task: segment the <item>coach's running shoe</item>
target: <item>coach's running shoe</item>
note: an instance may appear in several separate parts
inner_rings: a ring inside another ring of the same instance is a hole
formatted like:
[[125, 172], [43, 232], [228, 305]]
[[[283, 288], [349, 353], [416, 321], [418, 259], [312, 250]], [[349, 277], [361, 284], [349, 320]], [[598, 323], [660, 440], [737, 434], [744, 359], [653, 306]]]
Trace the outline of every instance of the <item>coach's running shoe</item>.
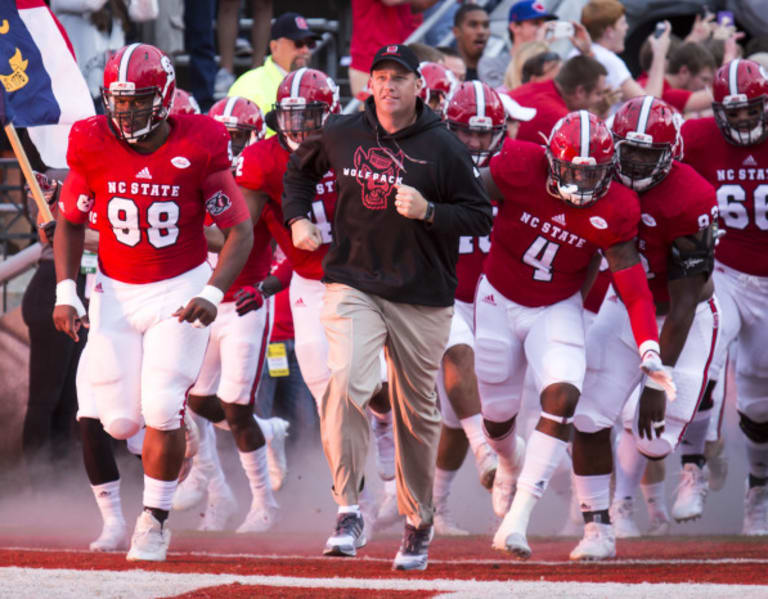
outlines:
[[476, 465], [480, 480], [481, 485], [490, 491], [493, 487], [496, 472], [498, 465], [498, 458], [488, 443], [483, 442], [474, 454]]
[[273, 491], [277, 491], [282, 488], [287, 475], [287, 462], [285, 446], [288, 434], [289, 422], [280, 418], [274, 417], [269, 419], [272, 429], [272, 438], [267, 443], [267, 460], [270, 485]]
[[323, 554], [329, 556], [340, 556], [355, 557], [357, 549], [362, 547], [366, 544], [367, 540], [364, 533], [364, 520], [362, 514], [353, 512], [338, 514], [334, 533], [328, 538]]
[[126, 557], [127, 561], [165, 561], [167, 552], [171, 537], [171, 532], [148, 511], [143, 510], [137, 520], [131, 543], [130, 549]]
[[726, 445], [722, 436], [718, 441], [710, 442], [706, 442], [705, 449], [705, 455], [707, 462], [709, 490], [718, 491], [724, 487], [727, 478], [728, 470], [728, 460], [724, 450]]
[[369, 419], [371, 428], [375, 439], [377, 471], [381, 480], [386, 481], [395, 479], [395, 454], [393, 430], [391, 410], [385, 414], [373, 415], [369, 408]]
[[593, 521], [585, 524], [583, 538], [570, 554], [570, 559], [576, 561], [588, 561], [601, 560], [615, 557], [616, 553], [614, 532], [611, 524], [604, 524]]
[[209, 488], [208, 499], [201, 523], [197, 528], [201, 531], [222, 531], [226, 529], [228, 521], [234, 514], [237, 508], [237, 503], [231, 490], [227, 484], [214, 490]]
[[398, 570], [426, 570], [428, 561], [428, 547], [434, 535], [434, 530], [432, 526], [428, 526], [421, 528], [417, 528], [406, 522], [403, 540], [394, 560], [393, 569]]
[[104, 521], [103, 527], [100, 536], [89, 545], [90, 550], [100, 552], [125, 550], [128, 546], [128, 531], [126, 523], [121, 517], [120, 519], [111, 519]]
[[686, 463], [681, 472], [681, 478], [676, 491], [676, 497], [671, 510], [672, 517], [678, 522], [683, 522], [696, 519], [702, 516], [706, 496], [708, 491], [708, 485], [706, 475], [702, 468], [693, 463]]
[[434, 529], [436, 534], [443, 536], [466, 536], [470, 534], [468, 531], [461, 528], [455, 523], [447, 505], [448, 501], [448, 496], [435, 497]]
[[495, 514], [501, 518], [505, 517], [512, 503], [516, 490], [517, 479], [523, 466], [525, 455], [525, 442], [521, 437], [516, 435], [516, 445], [514, 459], [514, 467], [512, 471], [509, 471], [499, 462], [495, 475], [492, 490], [492, 506]]
[[277, 506], [252, 505], [252, 506], [243, 523], [236, 529], [236, 533], [240, 534], [249, 533], [260, 533], [269, 530], [275, 522], [278, 511]]
[[768, 535], [768, 486], [757, 486], [747, 489], [744, 504], [744, 516], [742, 534], [750, 536], [759, 536]]
[[641, 536], [641, 533], [634, 519], [634, 500], [630, 497], [614, 499], [609, 509], [609, 514], [613, 527], [615, 538], [632, 538]]

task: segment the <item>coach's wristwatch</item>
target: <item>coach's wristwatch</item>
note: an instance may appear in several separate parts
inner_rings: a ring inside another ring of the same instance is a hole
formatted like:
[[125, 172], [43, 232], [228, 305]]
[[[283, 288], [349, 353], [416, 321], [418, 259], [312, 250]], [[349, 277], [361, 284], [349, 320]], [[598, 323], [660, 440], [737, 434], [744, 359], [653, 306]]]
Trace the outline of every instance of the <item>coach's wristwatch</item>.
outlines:
[[435, 211], [435, 203], [431, 202], [428, 201], [426, 211], [423, 220], [426, 221], [430, 221], [433, 219]]

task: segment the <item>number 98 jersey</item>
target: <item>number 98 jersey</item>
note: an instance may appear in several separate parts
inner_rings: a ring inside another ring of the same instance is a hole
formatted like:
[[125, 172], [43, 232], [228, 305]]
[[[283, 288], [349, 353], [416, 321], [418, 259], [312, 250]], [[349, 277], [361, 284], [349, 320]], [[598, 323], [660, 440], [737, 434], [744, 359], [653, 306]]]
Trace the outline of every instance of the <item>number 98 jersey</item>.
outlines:
[[747, 274], [764, 277], [768, 276], [768, 254], [765, 250], [768, 239], [768, 142], [750, 146], [738, 146], [726, 142], [713, 117], [686, 121], [682, 128], [684, 147], [683, 161], [689, 164], [715, 187], [720, 215], [719, 224], [726, 232], [717, 245], [715, 255], [717, 260], [734, 269]]
[[227, 187], [231, 162], [228, 133], [223, 125], [204, 115], [179, 115], [169, 118], [171, 132], [163, 145], [150, 154], [140, 154], [127, 144], [117, 139], [110, 129], [104, 116], [97, 116], [77, 122], [71, 130], [67, 158], [70, 169], [60, 201], [61, 214], [69, 221], [80, 225], [88, 221], [100, 233], [98, 257], [101, 271], [109, 277], [126, 283], [141, 284], [172, 278], [190, 270], [206, 260], [207, 247], [203, 231], [203, 222], [206, 210], [220, 228], [230, 227], [248, 218], [247, 208], [233, 181]]

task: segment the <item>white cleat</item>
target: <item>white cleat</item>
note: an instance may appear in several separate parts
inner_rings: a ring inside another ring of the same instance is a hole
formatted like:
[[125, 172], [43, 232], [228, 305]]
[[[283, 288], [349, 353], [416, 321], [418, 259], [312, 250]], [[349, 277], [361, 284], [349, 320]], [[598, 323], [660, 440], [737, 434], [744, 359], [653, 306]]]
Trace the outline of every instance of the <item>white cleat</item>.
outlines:
[[492, 506], [495, 514], [501, 518], [505, 517], [511, 506], [516, 490], [517, 479], [523, 466], [525, 455], [525, 441], [520, 437], [516, 435], [516, 446], [514, 458], [515, 464], [514, 468], [511, 472], [506, 469], [499, 462], [495, 475], [492, 490]]
[[272, 438], [267, 444], [267, 459], [270, 484], [273, 491], [277, 491], [283, 487], [287, 474], [287, 462], [285, 446], [285, 442], [288, 435], [289, 422], [280, 418], [275, 417], [269, 419], [272, 427]]
[[165, 561], [172, 533], [152, 515], [149, 511], [143, 510], [137, 520], [131, 543], [130, 549], [126, 557], [127, 561]]
[[681, 473], [681, 479], [676, 491], [676, 497], [671, 510], [672, 517], [678, 522], [683, 522], [697, 519], [702, 515], [706, 496], [708, 491], [708, 484], [705, 472], [695, 464], [689, 462], [683, 466]]
[[449, 511], [447, 504], [447, 496], [439, 498], [435, 502], [434, 525], [434, 532], [439, 535], [444, 536], [466, 536], [470, 534], [468, 531], [461, 528], [457, 525]]
[[519, 531], [521, 527], [514, 520], [511, 512], [508, 512], [502, 521], [493, 538], [492, 547], [499, 550], [508, 552], [518, 559], [523, 560], [530, 558], [531, 550], [526, 538], [525, 534]]
[[265, 506], [260, 505], [256, 506], [252, 506], [243, 523], [237, 528], [236, 533], [240, 534], [247, 533], [260, 533], [269, 530], [275, 522], [277, 515], [279, 509], [275, 506]]
[[125, 550], [128, 546], [128, 530], [124, 519], [119, 520], [115, 519], [105, 521], [100, 536], [89, 545], [89, 549], [96, 552], [119, 551]]
[[493, 486], [498, 464], [498, 459], [495, 453], [486, 442], [479, 446], [478, 450], [474, 455], [475, 461], [481, 484], [486, 489], [491, 490]]
[[593, 561], [606, 559], [616, 557], [615, 539], [613, 530], [611, 525], [594, 522], [585, 523], [583, 538], [570, 554], [570, 559], [576, 561]]
[[768, 535], [768, 486], [756, 486], [751, 488], [747, 488], [744, 504], [744, 516], [742, 534], [750, 536], [761, 536]]
[[395, 479], [395, 454], [393, 428], [391, 416], [387, 419], [383, 420], [369, 413], [369, 419], [371, 428], [374, 436], [376, 451], [376, 461], [377, 471], [381, 480], [386, 481]]
[[229, 519], [235, 514], [237, 507], [237, 503], [229, 486], [227, 485], [214, 492], [209, 492], [205, 512], [202, 520], [197, 529], [201, 531], [219, 531], [226, 530]]
[[664, 536], [669, 534], [671, 526], [670, 516], [665, 512], [656, 510], [651, 513], [649, 519], [649, 524], [647, 532], [647, 536]]
[[632, 498], [615, 499], [610, 507], [609, 512], [610, 517], [613, 527], [615, 538], [631, 538], [640, 537], [641, 533], [637, 525], [634, 520], [634, 504]]

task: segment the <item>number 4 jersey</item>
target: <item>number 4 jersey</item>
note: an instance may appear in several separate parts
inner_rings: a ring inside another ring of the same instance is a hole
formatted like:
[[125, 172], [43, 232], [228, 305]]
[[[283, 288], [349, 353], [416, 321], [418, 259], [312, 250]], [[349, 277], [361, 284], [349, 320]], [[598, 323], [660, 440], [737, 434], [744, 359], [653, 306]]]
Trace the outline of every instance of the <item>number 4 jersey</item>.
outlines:
[[112, 134], [105, 116], [97, 116], [77, 122], [71, 130], [67, 158], [70, 169], [60, 203], [61, 213], [70, 222], [81, 224], [89, 220], [99, 234], [99, 262], [102, 272], [109, 277], [126, 283], [141, 284], [172, 278], [190, 270], [206, 260], [207, 246], [203, 231], [203, 223], [206, 210], [220, 228], [230, 227], [249, 218], [248, 210], [229, 173], [231, 163], [228, 133], [223, 125], [204, 115], [181, 115], [168, 118], [171, 130], [168, 138], [162, 146], [150, 154], [140, 154]]
[[485, 264], [485, 271], [490, 283], [508, 299], [523, 306], [534, 307], [552, 305], [571, 296], [580, 290], [585, 280], [590, 261], [595, 252], [636, 237], [640, 218], [640, 204], [636, 193], [614, 181], [605, 196], [588, 206], [578, 207], [550, 195], [546, 189], [548, 172], [545, 151], [541, 146], [527, 142], [508, 140], [490, 163], [490, 173], [504, 198], [493, 226], [490, 252]]
[[713, 185], [716, 191], [720, 215], [719, 224], [726, 232], [717, 245], [715, 254], [717, 259], [726, 265], [741, 272], [762, 277], [768, 276], [768, 254], [765, 247], [768, 242], [768, 141], [752, 146], [737, 146], [727, 142], [716, 125], [714, 118], [703, 118], [684, 122], [682, 130], [684, 145], [684, 160]]

